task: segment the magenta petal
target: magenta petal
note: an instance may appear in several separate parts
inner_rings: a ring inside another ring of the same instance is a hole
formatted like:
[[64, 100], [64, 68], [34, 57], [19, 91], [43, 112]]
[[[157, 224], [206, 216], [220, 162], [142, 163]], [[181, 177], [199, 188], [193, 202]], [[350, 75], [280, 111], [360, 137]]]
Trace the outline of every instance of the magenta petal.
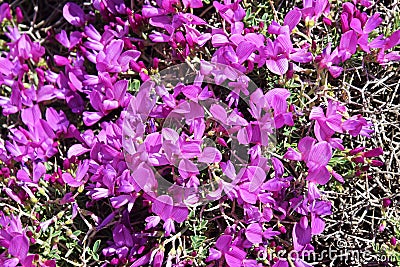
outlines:
[[398, 31], [393, 32], [390, 37], [387, 38], [385, 46], [385, 49], [390, 49], [399, 44], [400, 44], [400, 30], [396, 30]]
[[371, 158], [371, 157], [375, 157], [379, 156], [383, 154], [383, 149], [380, 147], [376, 148], [375, 148], [368, 151], [364, 153], [364, 157]]
[[228, 39], [225, 35], [221, 34], [214, 34], [211, 41], [212, 41], [212, 43], [214, 47], [218, 47], [223, 46], [229, 44], [229, 40]]
[[311, 168], [314, 163], [317, 166], [326, 166], [329, 162], [332, 156], [332, 149], [329, 143], [325, 141], [318, 143], [312, 147], [307, 163], [307, 166]]
[[237, 55], [239, 60], [239, 64], [241, 64], [247, 60], [250, 56], [256, 49], [256, 47], [253, 43], [245, 41], [239, 44], [236, 50], [236, 55]]
[[133, 240], [132, 236], [127, 228], [127, 227], [122, 224], [119, 224], [114, 228], [113, 233], [113, 238], [117, 246], [133, 246]]
[[132, 265], [129, 266], [131, 267], [140, 267], [145, 266], [149, 263], [152, 256], [152, 251], [150, 251], [150, 252], [141, 257], [136, 260], [135, 261]]
[[279, 129], [285, 125], [285, 118], [283, 114], [279, 114], [274, 117], [275, 128], [278, 129]]
[[126, 80], [120, 80], [114, 84], [114, 99], [118, 101], [119, 103], [123, 103], [122, 102], [125, 96], [126, 91], [128, 87], [128, 81]]
[[174, 206], [173, 208], [171, 217], [177, 222], [180, 223], [184, 222], [187, 218], [189, 213], [188, 208], [183, 206]]
[[164, 42], [168, 42], [171, 38], [172, 37], [165, 34], [157, 32], [154, 33], [149, 35], [150, 40], [153, 42], [159, 43]]
[[11, 239], [10, 245], [8, 249], [8, 252], [13, 256], [21, 260], [22, 261], [26, 258], [29, 251], [29, 241], [27, 237], [23, 235], [18, 235]]
[[325, 115], [323, 109], [320, 107], [313, 107], [310, 114], [309, 119], [312, 120], [324, 119], [325, 117]]
[[46, 172], [46, 168], [43, 163], [39, 162], [38, 164], [34, 165], [33, 172], [33, 182], [38, 183], [40, 179]]
[[207, 257], [206, 262], [217, 260], [221, 258], [222, 254], [221, 252], [213, 248], [210, 248], [209, 252], [209, 256]]
[[291, 53], [289, 57], [290, 57], [290, 59], [296, 62], [301, 63], [307, 63], [313, 60], [313, 56], [311, 52], [307, 52], [307, 50], [305, 49], [294, 49], [295, 52]]
[[316, 216], [313, 219], [312, 217], [311, 224], [312, 234], [315, 235], [321, 234], [323, 231], [325, 227], [325, 222], [320, 217]]
[[226, 110], [222, 106], [217, 104], [213, 104], [210, 109], [210, 111], [214, 118], [218, 120], [221, 123], [226, 124], [227, 120], [227, 114]]
[[22, 169], [20, 169], [19, 171], [18, 169], [17, 176], [18, 180], [26, 182], [31, 182], [30, 176], [28, 172], [26, 170]]
[[301, 19], [301, 15], [302, 15], [299, 9], [295, 8], [287, 13], [284, 19], [284, 25], [290, 26], [289, 27], [290, 32], [293, 30], [300, 21]]
[[70, 48], [70, 44], [67, 34], [65, 30], [63, 30], [58, 34], [56, 34], [55, 39], [61, 44], [65, 47], [68, 48]]
[[119, 196], [118, 196], [110, 198], [110, 202], [111, 202], [113, 208], [119, 208], [128, 203], [129, 201], [132, 197], [128, 195], [121, 195]]
[[264, 183], [264, 184], [262, 188], [269, 191], [273, 192], [277, 192], [281, 190], [282, 188], [286, 186], [286, 182], [284, 182], [277, 178], [273, 178]]
[[341, 38], [339, 48], [339, 52], [342, 53], [342, 58], [341, 58], [343, 62], [350, 58], [356, 51], [357, 47], [357, 41], [358, 43], [357, 36], [357, 35], [354, 30], [350, 30], [343, 34]]
[[342, 175], [339, 174], [333, 170], [332, 169], [332, 173], [331, 173], [334, 178], [341, 183], [344, 183], [345, 182], [342, 176]]
[[259, 223], [254, 223], [250, 225], [247, 228], [245, 233], [247, 240], [254, 244], [258, 244], [262, 242], [263, 231]]
[[227, 161], [225, 164], [225, 162], [221, 162], [220, 165], [223, 173], [231, 180], [235, 180], [236, 174], [236, 172], [234, 166], [231, 161]]
[[265, 180], [266, 179], [266, 175], [264, 171], [264, 170], [259, 167], [255, 166], [249, 166], [248, 169], [250, 183], [249, 187], [249, 191], [252, 192], [253, 192], [260, 188], [260, 187]]
[[357, 33], [362, 34], [363, 32], [363, 31], [361, 27], [361, 23], [359, 19], [355, 18], [354, 17], [351, 21], [350, 25], [352, 29], [354, 29]]
[[41, 119], [41, 113], [38, 105], [34, 105], [34, 106], [30, 108], [22, 109], [21, 114], [22, 121], [28, 126], [34, 126], [36, 122], [40, 119]]
[[83, 26], [84, 26], [85, 22], [85, 15], [81, 7], [74, 3], [70, 2], [69, 2], [64, 6], [63, 11], [63, 15], [66, 20], [71, 24], [78, 27]]
[[242, 189], [240, 190], [239, 191], [240, 196], [243, 200], [243, 201], [251, 204], [255, 204], [257, 200], [257, 195], [254, 193], [250, 193], [248, 190]]
[[101, 113], [99, 112], [89, 112], [85, 111], [84, 113], [83, 111], [83, 120], [85, 124], [85, 125], [90, 126], [94, 125], [97, 122], [103, 117]]
[[79, 156], [91, 150], [82, 146], [84, 145], [80, 144], [73, 144], [69, 149], [67, 154], [68, 158], [71, 158], [73, 156]]
[[145, 220], [147, 224], [146, 225], [145, 229], [147, 230], [149, 229], [157, 226], [161, 219], [159, 216], [150, 216], [145, 219]]
[[3, 262], [3, 267], [16, 267], [19, 263], [19, 259], [15, 258], [10, 258], [12, 259], [8, 259]]
[[269, 70], [274, 73], [278, 75], [282, 75], [286, 73], [288, 69], [288, 60], [285, 58], [279, 58], [281, 59], [273, 60], [266, 60], [266, 65]]
[[63, 181], [67, 184], [72, 187], [79, 187], [82, 183], [82, 182], [75, 179], [74, 179], [70, 173], [63, 173], [62, 176]]
[[179, 164], [178, 171], [182, 178], [187, 178], [194, 174], [195, 175], [199, 173], [199, 172], [196, 165], [191, 161], [187, 159], [182, 159]]
[[326, 122], [326, 125], [331, 129], [336, 132], [342, 133], [343, 132], [342, 125], [342, 116], [339, 114], [335, 114], [337, 115], [330, 116]]
[[202, 153], [198, 159], [199, 162], [207, 163], [211, 163], [220, 162], [222, 158], [222, 155], [220, 151], [213, 147], [205, 147]]
[[221, 235], [217, 240], [215, 246], [221, 251], [225, 252], [229, 250], [232, 240], [232, 236], [228, 235]]
[[272, 267], [289, 267], [289, 265], [287, 261], [288, 260], [283, 259], [279, 259]]
[[227, 253], [226, 251], [225, 257], [226, 263], [227, 263], [229, 267], [233, 267], [242, 266], [242, 262], [245, 258], [247, 253], [237, 247], [235, 246], [234, 245]]
[[242, 128], [238, 131], [237, 138], [240, 144], [249, 144], [249, 139], [250, 139], [248, 135], [247, 128], [248, 127], [243, 127], [245, 128]]
[[298, 245], [303, 246], [304, 246], [310, 243], [312, 235], [311, 234], [311, 227], [308, 227], [304, 229], [305, 228], [301, 227], [299, 223], [296, 223], [293, 229], [293, 234], [292, 234], [294, 244], [296, 241]]
[[321, 185], [325, 185], [329, 180], [330, 178], [330, 174], [326, 167], [320, 167], [315, 170], [311, 171], [310, 170], [306, 179], [309, 181], [317, 183]]
[[369, 33], [371, 32], [380, 25], [383, 20], [384, 19], [380, 18], [380, 14], [379, 13], [375, 13], [369, 18], [364, 26], [364, 31], [365, 33]]
[[106, 58], [111, 60], [115, 62], [120, 56], [123, 50], [124, 44], [125, 43], [121, 40], [112, 40], [108, 45], [105, 52], [106, 52]]
[[313, 266], [308, 264], [301, 259], [299, 258], [295, 259], [294, 260], [294, 266], [297, 267], [313, 267]]
[[154, 202], [152, 206], [152, 212], [160, 216], [164, 221], [170, 217], [172, 213], [173, 205], [173, 201], [171, 197], [166, 195], [161, 195], [163, 196], [159, 196]]
[[139, 167], [139, 168], [135, 170], [132, 174], [132, 176], [137, 184], [141, 189], [154, 188], [156, 185], [156, 181], [153, 172], [148, 169], [144, 167]]
[[[16, 202], [22, 205], [22, 202], [18, 195], [12, 190], [9, 188], [4, 188], [3, 191], [12, 199]], [[29, 177], [28, 180], [29, 182]]]
[[269, 227], [271, 228], [268, 228], [264, 231], [263, 236], [264, 238], [268, 239], [272, 239], [276, 236], [281, 234], [281, 232], [279, 231], [274, 231], [273, 228]]

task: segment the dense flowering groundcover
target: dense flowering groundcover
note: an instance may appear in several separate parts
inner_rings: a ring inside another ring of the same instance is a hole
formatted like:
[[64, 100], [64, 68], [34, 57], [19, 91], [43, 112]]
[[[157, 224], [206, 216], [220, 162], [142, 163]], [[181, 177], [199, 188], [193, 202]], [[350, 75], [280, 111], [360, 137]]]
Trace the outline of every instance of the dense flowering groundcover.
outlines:
[[[375, 138], [373, 121], [366, 115], [352, 112], [345, 100], [332, 91], [355, 65], [373, 64], [381, 70], [396, 65], [400, 57], [400, 29], [384, 30], [380, 28], [384, 15], [374, 11], [375, 2], [366, 0], [331, 3], [327, 0], [305, 0], [278, 13], [272, 2], [179, 0], [149, 1], [95, 0], [81, 3], [68, 2], [61, 8], [66, 27], [49, 29], [45, 37], [38, 38], [19, 6], [1, 3], [0, 105], [1, 109], [0, 168], [1, 195], [0, 228], [0, 266], [275, 266], [311, 266], [310, 254], [315, 252], [315, 237], [326, 231], [326, 218], [332, 215], [332, 202], [325, 197], [326, 188], [342, 189], [350, 179], [369, 179], [373, 168], [382, 166], [383, 148], [376, 146], [358, 146], [351, 140]], [[396, 253], [396, 235], [390, 239], [390, 248]], [[392, 205], [391, 199], [383, 199], [383, 209]]]

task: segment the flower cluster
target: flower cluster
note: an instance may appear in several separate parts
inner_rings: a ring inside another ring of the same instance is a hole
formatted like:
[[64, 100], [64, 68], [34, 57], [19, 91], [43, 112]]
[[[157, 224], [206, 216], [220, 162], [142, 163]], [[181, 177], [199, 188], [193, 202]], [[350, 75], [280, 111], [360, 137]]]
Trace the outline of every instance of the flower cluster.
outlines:
[[[18, 7], [13, 12], [7, 3], [0, 5], [1, 36], [0, 70], [0, 108], [3, 116], [0, 121], [7, 129], [0, 137], [0, 190], [7, 211], [0, 212], [0, 263], [4, 266], [56, 266], [56, 261], [66, 260], [60, 250], [71, 251], [75, 249], [57, 244], [60, 239], [84, 247], [78, 253], [81, 261], [97, 260], [96, 266], [189, 266], [207, 262], [208, 266], [289, 266], [288, 259], [279, 257], [279, 251], [293, 249], [300, 254], [313, 251], [313, 236], [321, 234], [325, 227], [324, 217], [333, 214], [320, 186], [336, 182], [345, 183], [345, 178], [332, 162], [338, 157], [353, 164], [355, 176], [365, 176], [369, 168], [383, 165], [382, 161], [373, 158], [382, 155], [382, 148], [351, 147], [342, 139], [362, 136], [372, 138], [372, 122], [360, 114], [350, 114], [347, 107], [328, 93], [328, 79], [338, 78], [345, 71], [346, 63], [356, 57], [366, 57], [381, 65], [400, 60], [399, 51], [393, 50], [400, 42], [400, 29], [386, 36], [375, 34], [382, 20], [378, 12], [370, 15], [361, 11], [372, 4], [368, 1], [344, 2], [341, 7], [340, 23], [335, 26], [329, 13], [333, 6], [326, 0], [304, 0], [302, 8], [294, 7], [279, 21], [247, 25], [244, 4], [239, 0], [214, 1], [211, 5], [199, 0], [155, 0], [129, 6], [123, 0], [93, 0], [89, 7], [70, 2], [63, 7], [63, 16], [70, 26], [47, 37], [46, 42], [37, 41], [19, 26], [24, 17]], [[292, 100], [304, 93], [288, 85], [306, 73], [315, 75], [316, 102], [298, 105]], [[313, 41], [320, 22], [329, 30], [334, 28], [342, 33], [341, 39]], [[301, 134], [283, 146], [282, 131], [301, 129]], [[254, 77], [264, 72], [274, 85], [259, 88]], [[83, 225], [87, 235], [83, 237], [69, 229]], [[49, 202], [55, 214], [47, 214], [40, 205]], [[60, 48], [57, 55], [51, 56], [46, 44]], [[107, 241], [95, 234], [111, 228]], [[298, 267], [310, 265], [298, 257], [293, 264]], [[203, 16], [211, 9], [215, 11], [210, 21]], [[102, 242], [101, 258], [96, 254], [99, 244], [95, 239]]]

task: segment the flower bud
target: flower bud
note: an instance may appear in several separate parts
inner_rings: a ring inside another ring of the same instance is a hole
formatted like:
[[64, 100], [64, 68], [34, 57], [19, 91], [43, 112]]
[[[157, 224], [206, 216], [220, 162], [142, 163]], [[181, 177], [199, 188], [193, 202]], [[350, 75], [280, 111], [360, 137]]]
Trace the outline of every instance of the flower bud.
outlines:
[[379, 147], [377, 148], [375, 148], [364, 153], [364, 157], [371, 158], [371, 157], [375, 157], [379, 156], [383, 154], [383, 149]]
[[16, 21], [19, 25], [19, 23], [23, 22], [24, 16], [20, 7], [16, 7], [15, 11], [16, 13]]
[[384, 198], [383, 201], [383, 207], [386, 208], [390, 206], [392, 202], [389, 198]]

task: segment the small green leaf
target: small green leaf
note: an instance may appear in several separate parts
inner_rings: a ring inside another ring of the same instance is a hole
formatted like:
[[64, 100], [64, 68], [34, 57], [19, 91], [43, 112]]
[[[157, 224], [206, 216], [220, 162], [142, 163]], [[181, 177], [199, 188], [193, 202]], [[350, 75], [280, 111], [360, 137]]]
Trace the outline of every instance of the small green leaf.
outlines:
[[81, 236], [82, 231], [78, 230], [76, 231], [74, 231], [73, 234], [74, 235], [78, 237], [80, 234]]

